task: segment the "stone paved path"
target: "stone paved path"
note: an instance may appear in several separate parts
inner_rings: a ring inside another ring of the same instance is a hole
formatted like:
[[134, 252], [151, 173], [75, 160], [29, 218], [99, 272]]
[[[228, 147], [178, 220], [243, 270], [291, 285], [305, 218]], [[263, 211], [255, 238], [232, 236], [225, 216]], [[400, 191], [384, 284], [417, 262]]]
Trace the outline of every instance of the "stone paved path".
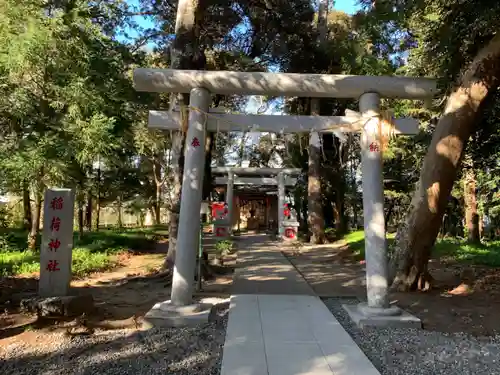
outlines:
[[224, 348], [221, 375], [379, 375], [379, 373], [339, 323], [296, 270], [280, 252], [279, 245], [268, 240], [266, 236], [243, 236], [239, 245], [238, 260], [239, 269], [235, 272], [229, 317]]

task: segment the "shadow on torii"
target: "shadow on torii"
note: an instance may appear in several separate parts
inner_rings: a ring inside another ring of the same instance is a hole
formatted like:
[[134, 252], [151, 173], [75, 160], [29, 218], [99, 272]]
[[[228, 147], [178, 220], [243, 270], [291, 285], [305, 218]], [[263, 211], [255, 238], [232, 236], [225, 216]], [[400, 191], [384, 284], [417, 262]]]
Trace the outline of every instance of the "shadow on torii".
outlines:
[[[358, 325], [420, 324], [418, 320], [388, 303], [388, 271], [385, 232], [382, 157], [380, 145], [381, 127], [380, 98], [394, 98], [418, 100], [433, 97], [436, 92], [436, 83], [433, 79], [389, 76], [346, 76], [342, 75], [212, 71], [197, 71], [141, 68], [134, 70], [134, 84], [137, 91], [159, 92], [190, 93], [189, 116], [185, 153], [184, 177], [179, 224], [177, 250], [171, 296], [171, 300], [158, 304], [148, 313], [150, 318], [159, 318], [165, 324], [189, 324], [201, 317], [208, 317], [201, 312], [208, 306], [193, 305], [192, 296], [197, 243], [196, 226], [201, 207], [205, 137], [205, 131], [255, 131], [286, 133], [334, 132], [361, 131], [361, 153], [367, 289], [367, 303], [345, 307]], [[360, 113], [350, 111], [344, 116], [298, 116], [242, 115], [223, 113], [219, 110], [210, 110], [211, 94], [242, 95], [293, 96], [324, 98], [330, 97], [359, 99]], [[149, 123], [152, 127], [179, 130], [180, 113], [151, 111], [149, 115]], [[416, 134], [419, 129], [417, 120], [405, 118], [392, 121], [394, 134]], [[238, 123], [237, 127], [230, 124]]]

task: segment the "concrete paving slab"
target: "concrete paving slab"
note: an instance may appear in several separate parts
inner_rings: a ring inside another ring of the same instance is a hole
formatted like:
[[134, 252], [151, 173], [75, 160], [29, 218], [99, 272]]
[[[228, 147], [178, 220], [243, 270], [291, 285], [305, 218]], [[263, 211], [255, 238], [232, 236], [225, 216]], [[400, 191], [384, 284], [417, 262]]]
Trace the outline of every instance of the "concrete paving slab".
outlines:
[[269, 240], [267, 236], [253, 236], [247, 238], [243, 237], [238, 246], [237, 265], [233, 278], [232, 294], [271, 294], [316, 295], [312, 289], [281, 252], [279, 247], [281, 244]]
[[270, 344], [266, 344], [266, 353], [268, 365], [268, 375], [289, 375], [293, 374], [308, 375], [332, 375], [332, 372], [320, 348], [317, 343], [274, 343]]
[[221, 369], [221, 375], [268, 375], [266, 355], [263, 342], [247, 342], [236, 342], [230, 343], [226, 342], [224, 346], [224, 352]]
[[381, 375], [340, 324], [301, 276], [282, 254], [276, 244], [254, 235], [251, 240], [242, 238], [238, 258], [239, 267], [234, 277], [226, 339], [223, 352], [222, 375]]
[[[293, 295], [238, 295], [232, 297], [225, 345], [223, 355], [223, 374], [296, 375], [381, 375], [318, 297]], [[256, 322], [254, 312], [250, 316], [243, 307], [248, 306], [252, 309], [257, 305], [259, 312], [259, 318]], [[265, 371], [262, 362], [257, 361], [261, 348], [265, 354]], [[248, 368], [249, 357], [255, 358], [254, 368]], [[235, 363], [240, 363], [240, 356], [246, 357], [238, 367]], [[254, 317], [245, 319], [245, 315]], [[243, 355], [248, 352], [248, 356]]]

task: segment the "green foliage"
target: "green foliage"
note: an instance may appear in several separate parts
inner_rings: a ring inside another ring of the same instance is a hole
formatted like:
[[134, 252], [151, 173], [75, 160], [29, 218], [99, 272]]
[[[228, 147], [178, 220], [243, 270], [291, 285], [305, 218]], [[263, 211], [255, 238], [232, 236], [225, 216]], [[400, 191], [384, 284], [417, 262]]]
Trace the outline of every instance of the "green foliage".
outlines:
[[[476, 244], [471, 244], [462, 239], [446, 238], [437, 240], [432, 252], [433, 257], [471, 264], [491, 266], [494, 267], [500, 267], [500, 241], [493, 241]], [[356, 231], [350, 233], [343, 237], [342, 241], [353, 251], [355, 258], [360, 260], [365, 259], [364, 248], [364, 231]], [[387, 234], [387, 237], [389, 249], [394, 242], [395, 234]]]
[[220, 240], [216, 243], [215, 247], [216, 253], [220, 256], [228, 255], [232, 253], [234, 250], [234, 242], [230, 240]]
[[[127, 251], [149, 251], [155, 246], [157, 237], [166, 234], [159, 228], [145, 228], [116, 231], [104, 231], [86, 233], [80, 240], [76, 232], [74, 236], [75, 245], [72, 255], [72, 270], [74, 277], [81, 277], [93, 272], [108, 270], [118, 265], [116, 255]], [[26, 250], [26, 232], [9, 230], [0, 234], [0, 275], [4, 276], [35, 273], [40, 271], [39, 252]]]
[[325, 228], [324, 232], [326, 240], [329, 242], [332, 242], [336, 240], [337, 238], [337, 236], [335, 228], [327, 227], [329, 228]]
[[435, 257], [449, 258], [453, 260], [470, 264], [491, 266], [494, 267], [500, 267], [500, 241], [494, 241], [475, 244], [468, 243], [461, 239], [445, 238], [437, 242], [433, 251]]
[[11, 219], [11, 215], [8, 209], [5, 205], [0, 204], [0, 229], [3, 228], [5, 228], [9, 226]]
[[[106, 271], [118, 265], [118, 262], [114, 256], [116, 253], [108, 249], [104, 252], [95, 252], [88, 248], [74, 248], [72, 255], [72, 273], [74, 278], [82, 277], [94, 272]], [[39, 272], [40, 268], [39, 258], [39, 254], [31, 251], [15, 251], [11, 252], [0, 252], [0, 276], [23, 275], [28, 275]]]

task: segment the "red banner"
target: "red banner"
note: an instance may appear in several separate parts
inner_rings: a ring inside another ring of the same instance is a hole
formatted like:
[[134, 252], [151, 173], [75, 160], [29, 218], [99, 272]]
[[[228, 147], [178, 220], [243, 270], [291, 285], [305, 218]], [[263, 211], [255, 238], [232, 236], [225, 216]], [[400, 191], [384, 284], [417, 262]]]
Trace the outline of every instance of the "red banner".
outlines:
[[215, 202], [211, 204], [212, 216], [213, 218], [217, 218], [224, 217], [227, 215], [227, 208], [224, 202]]

